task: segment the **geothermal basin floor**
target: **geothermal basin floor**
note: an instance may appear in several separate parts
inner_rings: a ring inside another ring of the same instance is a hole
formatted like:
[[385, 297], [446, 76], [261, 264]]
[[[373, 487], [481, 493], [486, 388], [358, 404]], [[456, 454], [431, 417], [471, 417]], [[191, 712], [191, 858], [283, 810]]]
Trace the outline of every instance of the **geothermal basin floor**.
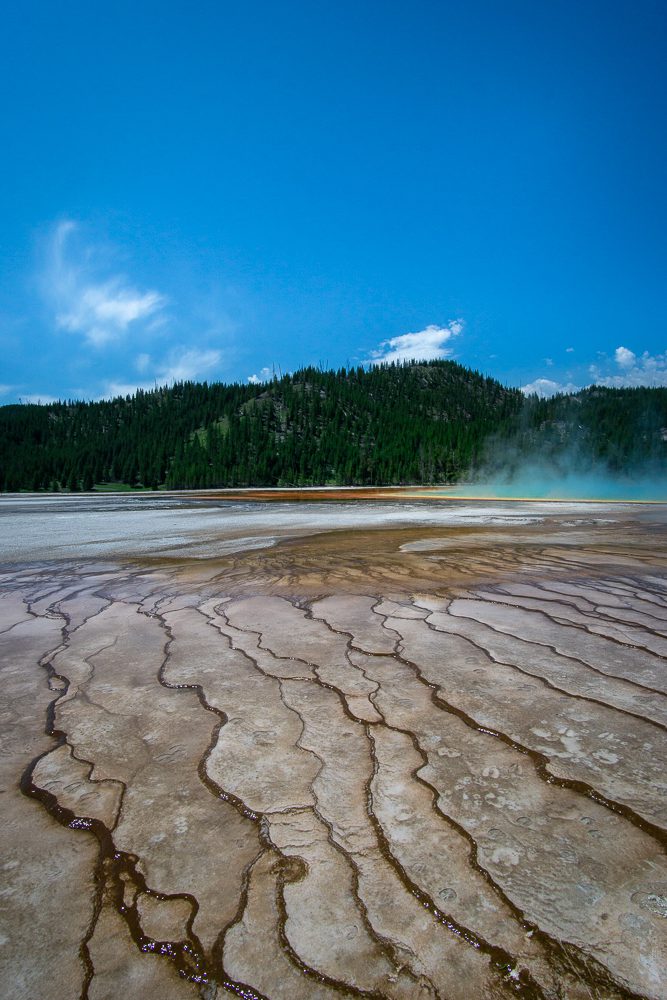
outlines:
[[665, 770], [667, 713], [667, 521], [663, 507], [471, 503], [366, 505], [366, 500], [262, 506], [248, 499], [11, 498], [0, 502], [0, 666], [2, 681], [2, 893], [0, 897], [0, 994], [9, 998], [221, 997], [314, 998], [658, 998], [666, 996], [667, 891]]

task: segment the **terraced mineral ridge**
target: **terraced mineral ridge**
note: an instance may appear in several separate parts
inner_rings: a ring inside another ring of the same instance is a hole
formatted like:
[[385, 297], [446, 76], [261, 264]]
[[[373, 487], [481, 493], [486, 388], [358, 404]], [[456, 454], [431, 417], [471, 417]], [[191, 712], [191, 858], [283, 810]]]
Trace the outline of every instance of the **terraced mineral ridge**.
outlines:
[[665, 796], [667, 705], [667, 508], [647, 505], [449, 501], [394, 495], [263, 501], [263, 497], [12, 497], [0, 500], [0, 656], [2, 687], [2, 885], [0, 895], [0, 994], [11, 1000], [221, 997], [334, 1000], [339, 997], [463, 1000], [613, 1000], [667, 996], [667, 800]]

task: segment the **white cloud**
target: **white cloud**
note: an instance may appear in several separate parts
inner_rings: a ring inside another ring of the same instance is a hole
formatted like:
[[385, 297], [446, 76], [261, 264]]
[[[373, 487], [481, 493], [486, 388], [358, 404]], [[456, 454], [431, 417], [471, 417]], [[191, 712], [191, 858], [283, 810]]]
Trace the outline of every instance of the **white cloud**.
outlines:
[[44, 287], [47, 298], [55, 311], [55, 319], [58, 327], [69, 332], [82, 335], [89, 344], [100, 347], [122, 338], [132, 325], [134, 330], [151, 316], [153, 323], [168, 301], [163, 295], [153, 290], [141, 291], [131, 285], [122, 274], [108, 276], [101, 280], [92, 274], [88, 260], [94, 255], [89, 251], [77, 252], [72, 246], [72, 237], [77, 231], [77, 225], [69, 219], [57, 225], [51, 241], [48, 266], [44, 278]]
[[58, 397], [53, 396], [47, 393], [33, 393], [20, 396], [20, 402], [24, 404], [42, 404], [44, 405], [56, 402], [58, 401]]
[[[149, 391], [155, 389], [155, 383], [139, 383], [133, 382], [127, 383], [115, 381], [106, 382], [105, 390], [97, 399], [112, 399], [119, 396], [134, 396], [138, 390]], [[89, 394], [85, 393], [83, 395], [90, 398]]]
[[88, 342], [98, 347], [115, 340], [124, 334], [131, 323], [149, 316], [157, 309], [162, 308], [165, 300], [156, 292], [139, 293], [132, 289], [123, 286], [117, 279], [101, 285], [87, 287], [79, 289], [67, 312], [59, 312], [56, 316], [56, 321], [59, 327], [73, 333], [83, 333]]
[[579, 391], [581, 387], [568, 382], [564, 384], [545, 378], [539, 378], [521, 387], [521, 391], [526, 395], [535, 394], [542, 398], [548, 398], [559, 393], [571, 393]]
[[568, 347], [565, 349], [566, 353], [573, 353], [575, 349], [572, 347]]
[[[113, 395], [133, 394], [137, 389], [151, 390], [158, 386], [184, 381], [193, 381], [203, 378], [221, 364], [222, 352], [214, 349], [207, 350], [180, 347], [170, 351], [167, 362], [156, 368], [150, 381], [138, 382], [126, 382], [110, 381], [106, 383], [103, 398]], [[135, 364], [138, 370], [144, 373], [149, 369], [151, 360], [150, 355], [142, 354], [137, 357]]]
[[247, 381], [252, 384], [258, 384], [267, 382], [271, 380], [273, 376], [273, 370], [268, 367], [263, 367], [258, 374], [253, 374], [247, 377]]
[[621, 368], [628, 369], [632, 368], [635, 364], [636, 360], [636, 355], [630, 350], [622, 346], [620, 346], [616, 349], [614, 357], [616, 362]]
[[6, 395], [12, 391], [15, 387], [9, 384], [0, 384], [0, 396]]
[[379, 364], [397, 362], [421, 361], [445, 358], [451, 356], [453, 352], [451, 348], [445, 346], [451, 339], [457, 336], [463, 331], [464, 325], [463, 320], [454, 320], [444, 327], [431, 324], [422, 330], [397, 336], [381, 342], [378, 349], [371, 352], [371, 364]]
[[[623, 346], [618, 346], [611, 356], [599, 351], [598, 361], [589, 365], [587, 369], [578, 366], [571, 371], [566, 370], [562, 376], [568, 381], [561, 382], [541, 376], [521, 387], [523, 394], [536, 394], [544, 399], [559, 393], [572, 393], [592, 384], [612, 388], [637, 387], [667, 387], [667, 352], [654, 354], [645, 351], [640, 355]], [[580, 384], [573, 384], [572, 378], [579, 379]], [[566, 348], [567, 353], [573, 352], [574, 348]]]
[[172, 382], [197, 380], [208, 374], [213, 369], [219, 366], [222, 358], [221, 351], [213, 349], [207, 350], [202, 350], [195, 348], [174, 350], [170, 355], [169, 363], [165, 366], [157, 369], [156, 378], [159, 384], [167, 384]]
[[652, 355], [646, 350], [639, 356], [623, 346], [617, 348], [614, 354], [614, 361], [621, 370], [620, 374], [610, 374], [599, 365], [591, 365], [589, 370], [592, 378], [596, 384], [612, 388], [635, 387], [667, 387], [667, 352]]
[[[104, 390], [98, 399], [107, 399], [121, 396], [134, 395], [138, 390], [151, 391], [160, 386], [182, 381], [196, 381], [205, 377], [221, 363], [222, 352], [218, 350], [202, 350], [194, 348], [189, 349], [181, 347], [170, 352], [167, 363], [157, 368], [150, 381], [135, 382], [107, 381], [104, 386]], [[150, 365], [150, 357], [146, 355], [139, 355], [134, 364], [144, 373]]]

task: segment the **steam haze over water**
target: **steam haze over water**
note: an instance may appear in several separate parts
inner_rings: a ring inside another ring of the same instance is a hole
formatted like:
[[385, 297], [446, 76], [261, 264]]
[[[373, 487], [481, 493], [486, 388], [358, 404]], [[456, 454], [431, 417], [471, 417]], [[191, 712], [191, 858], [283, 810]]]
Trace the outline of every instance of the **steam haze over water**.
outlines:
[[503, 498], [529, 498], [583, 500], [604, 500], [667, 501], [667, 483], [663, 476], [649, 474], [646, 470], [634, 474], [613, 476], [609, 472], [592, 470], [588, 472], [571, 471], [566, 473], [546, 464], [530, 463], [521, 467], [515, 472], [511, 471], [488, 478], [482, 474], [474, 483], [455, 488], [457, 494], [463, 496], [485, 496]]

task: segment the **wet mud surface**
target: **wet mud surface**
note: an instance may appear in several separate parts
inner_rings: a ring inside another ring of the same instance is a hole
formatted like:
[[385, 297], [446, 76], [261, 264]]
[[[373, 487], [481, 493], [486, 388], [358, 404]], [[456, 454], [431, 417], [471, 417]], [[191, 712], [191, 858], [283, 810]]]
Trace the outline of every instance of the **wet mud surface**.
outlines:
[[0, 995], [10, 998], [263, 997], [279, 1000], [345, 997], [404, 998], [662, 998], [667, 991], [667, 768], [667, 521], [661, 508], [593, 511], [571, 508], [514, 519], [505, 508], [466, 523], [327, 530], [325, 521], [305, 537], [281, 537], [271, 546], [189, 559], [155, 551], [130, 559], [84, 557], [71, 542], [69, 558], [5, 562], [0, 569], [0, 677], [2, 684], [2, 828], [0, 914]]

